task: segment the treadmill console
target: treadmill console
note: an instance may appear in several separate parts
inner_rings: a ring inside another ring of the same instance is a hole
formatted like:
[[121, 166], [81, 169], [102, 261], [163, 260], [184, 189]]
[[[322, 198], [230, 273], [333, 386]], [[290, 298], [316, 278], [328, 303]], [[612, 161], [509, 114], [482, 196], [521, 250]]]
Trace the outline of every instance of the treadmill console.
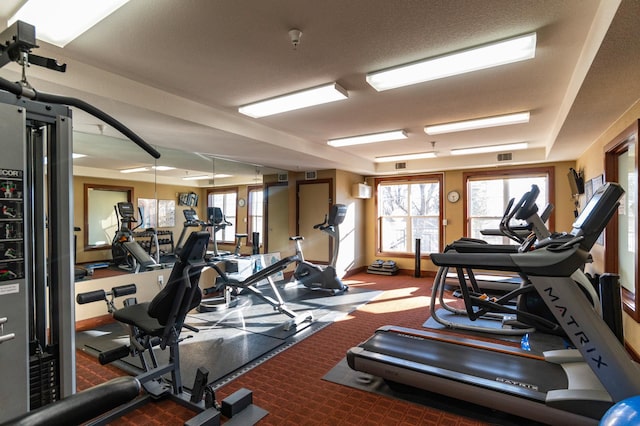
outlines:
[[565, 243], [578, 237], [581, 237], [580, 244], [581, 248], [589, 252], [619, 206], [619, 200], [625, 192], [619, 184], [614, 182], [607, 182], [595, 192], [573, 224], [573, 230], [569, 233], [555, 234], [535, 244], [536, 248]]
[[183, 211], [185, 219], [186, 222], [190, 224], [195, 223], [199, 224], [200, 221], [198, 216], [195, 210], [193, 209], [187, 209]]

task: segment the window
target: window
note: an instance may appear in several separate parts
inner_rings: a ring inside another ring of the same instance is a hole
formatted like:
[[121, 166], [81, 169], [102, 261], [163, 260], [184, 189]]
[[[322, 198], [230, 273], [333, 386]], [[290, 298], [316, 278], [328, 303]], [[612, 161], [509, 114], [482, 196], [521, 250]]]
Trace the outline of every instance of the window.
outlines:
[[218, 242], [233, 243], [235, 242], [236, 225], [236, 219], [237, 215], [236, 211], [237, 195], [237, 189], [231, 190], [222, 190], [214, 192], [210, 192], [208, 195], [208, 207], [219, 207], [221, 210], [226, 220], [232, 224], [219, 231], [219, 233], [216, 237]]
[[[483, 235], [481, 231], [490, 229], [497, 230], [502, 219], [510, 199], [520, 200], [523, 195], [530, 190], [532, 185], [537, 185], [540, 191], [536, 204], [538, 208], [538, 214], [542, 213], [551, 200], [549, 194], [551, 169], [534, 169], [512, 170], [499, 174], [483, 173], [477, 176], [471, 173], [465, 174], [464, 178], [466, 182], [467, 198], [467, 236], [484, 240], [493, 244], [518, 244], [508, 237]], [[511, 225], [525, 225], [524, 221], [512, 220]]]
[[378, 249], [379, 253], [410, 254], [415, 254], [415, 240], [420, 239], [420, 255], [428, 255], [429, 253], [441, 251], [441, 227], [442, 179], [441, 175], [430, 175], [400, 178], [382, 178], [376, 180], [378, 201], [378, 228], [379, 232]]
[[248, 232], [249, 236], [247, 241], [252, 244], [253, 233], [255, 232], [259, 233], [259, 239], [258, 243], [262, 246], [264, 229], [264, 214], [263, 191], [263, 187], [249, 187], [248, 192], [248, 221], [249, 227]]

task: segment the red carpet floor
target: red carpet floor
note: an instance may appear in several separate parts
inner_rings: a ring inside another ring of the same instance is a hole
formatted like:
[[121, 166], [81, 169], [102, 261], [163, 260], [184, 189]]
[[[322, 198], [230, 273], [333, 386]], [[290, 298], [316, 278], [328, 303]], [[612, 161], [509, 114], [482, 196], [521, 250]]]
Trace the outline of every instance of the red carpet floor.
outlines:
[[[381, 295], [340, 321], [334, 323], [272, 358], [231, 382], [218, 391], [217, 398], [221, 399], [243, 386], [254, 392], [254, 403], [268, 411], [269, 415], [261, 421], [260, 425], [448, 425], [482, 425], [486, 423], [438, 410], [324, 381], [322, 377], [344, 357], [348, 349], [371, 336], [377, 327], [388, 324], [417, 328], [421, 328], [429, 314], [428, 308], [432, 279], [400, 275], [389, 277], [362, 273], [350, 277], [347, 283], [351, 286], [385, 291]], [[194, 414], [169, 400], [150, 404], [121, 419], [115, 424], [128, 425], [180, 425]], [[77, 388], [81, 390], [122, 374], [117, 368], [100, 366], [93, 357], [78, 351]]]

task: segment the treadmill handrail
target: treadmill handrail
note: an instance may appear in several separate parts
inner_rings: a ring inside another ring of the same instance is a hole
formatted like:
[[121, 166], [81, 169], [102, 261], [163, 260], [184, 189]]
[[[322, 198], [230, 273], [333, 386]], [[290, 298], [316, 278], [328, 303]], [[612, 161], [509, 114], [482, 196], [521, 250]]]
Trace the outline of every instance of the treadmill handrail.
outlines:
[[431, 260], [438, 267], [453, 267], [516, 272], [534, 276], [548, 276], [551, 270], [554, 276], [570, 276], [590, 258], [588, 253], [576, 245], [571, 247], [565, 247], [561, 250], [550, 246], [545, 248], [523, 253], [498, 253], [482, 252], [462, 253], [455, 251], [443, 253], [431, 253]]

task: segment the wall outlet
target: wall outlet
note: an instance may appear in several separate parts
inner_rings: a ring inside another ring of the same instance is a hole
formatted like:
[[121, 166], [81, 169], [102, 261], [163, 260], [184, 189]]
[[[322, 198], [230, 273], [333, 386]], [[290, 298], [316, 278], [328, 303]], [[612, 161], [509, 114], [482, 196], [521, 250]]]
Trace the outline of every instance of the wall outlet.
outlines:
[[160, 287], [162, 287], [164, 283], [164, 277], [163, 275], [159, 275], [158, 278], [158, 283]]

